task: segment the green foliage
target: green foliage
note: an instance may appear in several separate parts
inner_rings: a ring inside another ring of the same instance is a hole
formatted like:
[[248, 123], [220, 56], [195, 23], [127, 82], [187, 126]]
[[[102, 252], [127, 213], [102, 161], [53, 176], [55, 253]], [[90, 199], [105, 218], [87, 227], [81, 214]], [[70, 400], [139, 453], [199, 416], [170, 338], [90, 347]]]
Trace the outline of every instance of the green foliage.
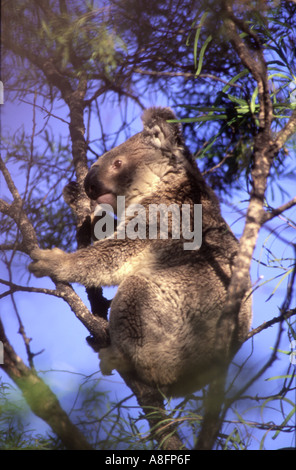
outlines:
[[[51, 60], [61, 73], [65, 73], [75, 86], [82, 74], [86, 74], [89, 80], [112, 80], [122, 53], [126, 48], [124, 43], [107, 20], [108, 16], [104, 8], [94, 8], [89, 1], [78, 2], [74, 5], [61, 11], [57, 1], [18, 1], [12, 2], [4, 0], [2, 8], [3, 14], [3, 37], [5, 38], [4, 57], [4, 83], [9, 81], [15, 85], [22, 81], [28, 89], [38, 82], [39, 87], [47, 89], [48, 85], [46, 78], [40, 71], [46, 61]], [[11, 61], [17, 74], [10, 74]], [[9, 54], [8, 50], [14, 50], [14, 55]], [[26, 43], [26, 48], [21, 47]], [[18, 93], [23, 95], [23, 90]], [[38, 47], [42, 43], [42, 48]], [[35, 67], [31, 67], [32, 62]]]
[[[51, 248], [55, 246], [59, 246], [65, 249], [75, 249], [76, 244], [75, 221], [71, 211], [64, 202], [61, 196], [63, 188], [68, 181], [74, 177], [72, 162], [69, 153], [69, 145], [61, 135], [58, 141], [48, 127], [40, 137], [36, 136], [32, 147], [32, 136], [27, 135], [23, 129], [18, 130], [14, 136], [3, 136], [1, 146], [2, 151], [6, 156], [6, 163], [13, 172], [22, 176], [16, 183], [19, 191], [24, 201], [24, 206], [35, 228], [39, 240], [43, 248]], [[10, 218], [1, 213], [2, 233], [2, 242], [12, 245], [16, 237], [16, 227]], [[11, 200], [11, 196], [5, 191], [7, 200]]]
[[[171, 103], [175, 103], [177, 114], [185, 125], [186, 140], [200, 161], [200, 165], [206, 172], [223, 161], [215, 173], [208, 174], [210, 181], [218, 191], [229, 192], [234, 187], [240, 187], [240, 176], [248, 178], [253, 137], [258, 130], [258, 92], [255, 81], [234, 54], [223, 24], [224, 17], [223, 2], [184, 0], [181, 9], [178, 1], [168, 2], [124, 0], [120, 2], [103, 2], [99, 5], [85, 1], [71, 4], [62, 10], [58, 1], [18, 2], [4, 2], [4, 35], [7, 47], [17, 53], [9, 56], [9, 61], [18, 62], [16, 56], [24, 58], [24, 65], [15, 69], [21, 73], [10, 77], [12, 83], [25, 83], [28, 88], [37, 82], [47, 86], [43, 74], [38, 72], [39, 64], [50, 58], [75, 86], [82, 74], [86, 74], [88, 81], [88, 99], [92, 100], [109, 90], [113, 90], [120, 99], [124, 96], [133, 97], [138, 104], [146, 90], [156, 89], [166, 95]], [[295, 106], [293, 91], [296, 84], [295, 57], [296, 43], [294, 23], [296, 6], [288, 2], [271, 5], [259, 2], [262, 8], [253, 8], [252, 4], [238, 8], [238, 16], [246, 20], [250, 30], [256, 34], [263, 45], [270, 76], [274, 115], [273, 130], [283, 127]], [[288, 150], [286, 146], [279, 155], [277, 162], [277, 171], [283, 172]], [[28, 45], [24, 51], [18, 50], [19, 45], [24, 43]], [[38, 66], [33, 68], [26, 65], [28, 61]], [[4, 67], [4, 72], [8, 73], [9, 67]], [[39, 42], [44, 45], [40, 51]]]
[[31, 429], [27, 423], [27, 411], [25, 403], [21, 399], [16, 400], [16, 391], [10, 384], [0, 381], [0, 450], [47, 450], [51, 448], [50, 439]]
[[[228, 191], [233, 183], [238, 180], [241, 174], [248, 175], [251, 163], [252, 141], [259, 129], [258, 114], [259, 110], [258, 89], [248, 70], [243, 68], [243, 64], [235, 64], [231, 59], [231, 50], [223, 54], [222, 49], [228, 39], [223, 28], [223, 9], [217, 8], [217, 3], [212, 3], [205, 11], [201, 8], [193, 24], [196, 31], [194, 38], [190, 34], [187, 40], [187, 47], [193, 47], [194, 66], [198, 75], [208, 71], [208, 62], [214, 54], [217, 61], [217, 50], [221, 51], [225, 64], [223, 68], [218, 68], [217, 78], [227, 82], [223, 87], [218, 80], [214, 90], [210, 88], [208, 93], [204, 92], [199, 98], [202, 104], [194, 104], [194, 91], [190, 93], [190, 104], [182, 105], [185, 117], [180, 119], [180, 122], [197, 127], [199, 135], [204, 136], [198, 140], [196, 155], [206, 171], [223, 161], [223, 167], [209, 177], [217, 190]], [[296, 68], [295, 51], [296, 39], [293, 18], [293, 7], [284, 2], [275, 8], [266, 8], [261, 11], [250, 6], [242, 15], [248, 15], [248, 27], [260, 38], [270, 74], [269, 78], [274, 115], [273, 130], [277, 131], [285, 125], [295, 107], [295, 101], [291, 92], [295, 87]], [[279, 172], [283, 171], [287, 150], [287, 146], [279, 155], [276, 167]], [[188, 132], [193, 141], [195, 132], [191, 127]], [[205, 50], [207, 54], [207, 61], [203, 62]], [[200, 142], [205, 139], [205, 144], [201, 149]], [[227, 149], [227, 158], [225, 161], [225, 149]]]
[[110, 31], [106, 22], [100, 13], [100, 9], [93, 9], [86, 3], [76, 10], [75, 16], [65, 13], [53, 16], [49, 22], [47, 18], [42, 19], [39, 32], [40, 38], [50, 51], [54, 50], [62, 71], [74, 69], [79, 72], [86, 71], [88, 74], [92, 72], [97, 72], [99, 63], [106, 75], [111, 74], [113, 69], [117, 66], [117, 54], [120, 49], [124, 48], [124, 43], [116, 35], [114, 31]]

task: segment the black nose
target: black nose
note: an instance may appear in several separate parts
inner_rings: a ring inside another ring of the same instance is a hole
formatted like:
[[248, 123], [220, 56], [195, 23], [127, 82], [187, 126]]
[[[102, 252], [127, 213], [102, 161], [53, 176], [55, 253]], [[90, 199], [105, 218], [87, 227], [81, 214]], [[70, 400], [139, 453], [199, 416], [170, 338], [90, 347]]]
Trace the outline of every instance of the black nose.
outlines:
[[94, 200], [98, 198], [101, 193], [102, 190], [101, 185], [98, 178], [98, 167], [93, 166], [89, 171], [85, 179], [84, 184], [85, 191], [89, 198]]

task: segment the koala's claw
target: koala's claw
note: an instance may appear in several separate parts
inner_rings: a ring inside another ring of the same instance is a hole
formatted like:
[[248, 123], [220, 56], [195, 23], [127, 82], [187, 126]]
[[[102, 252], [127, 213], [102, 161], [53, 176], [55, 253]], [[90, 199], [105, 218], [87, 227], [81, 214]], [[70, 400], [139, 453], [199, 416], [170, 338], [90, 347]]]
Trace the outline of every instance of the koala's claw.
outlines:
[[63, 251], [57, 248], [50, 250], [42, 250], [36, 247], [31, 253], [31, 257], [33, 260], [33, 262], [29, 264], [28, 269], [32, 273], [37, 277], [42, 277], [47, 276], [56, 277], [57, 273], [57, 269], [61, 263], [61, 257], [64, 253]]
[[66, 204], [70, 206], [72, 209], [76, 209], [76, 205], [80, 190], [79, 185], [76, 181], [71, 181], [64, 187], [63, 192], [63, 197]]

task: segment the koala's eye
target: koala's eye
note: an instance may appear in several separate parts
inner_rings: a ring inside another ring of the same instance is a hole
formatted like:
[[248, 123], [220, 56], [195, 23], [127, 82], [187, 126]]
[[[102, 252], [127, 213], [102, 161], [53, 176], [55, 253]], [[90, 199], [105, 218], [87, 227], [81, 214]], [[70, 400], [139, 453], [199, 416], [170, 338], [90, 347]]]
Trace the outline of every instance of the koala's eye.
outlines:
[[119, 160], [115, 160], [113, 163], [113, 167], [116, 169], [119, 169], [122, 165], [122, 161], [118, 159]]

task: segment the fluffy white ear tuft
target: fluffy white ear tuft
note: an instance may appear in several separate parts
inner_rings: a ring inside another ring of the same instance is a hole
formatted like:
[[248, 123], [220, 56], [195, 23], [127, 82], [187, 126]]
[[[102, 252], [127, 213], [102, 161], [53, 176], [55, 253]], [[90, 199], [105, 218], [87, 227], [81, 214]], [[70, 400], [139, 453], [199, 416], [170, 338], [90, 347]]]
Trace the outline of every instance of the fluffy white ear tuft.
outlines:
[[142, 116], [142, 119], [144, 127], [144, 135], [150, 142], [154, 146], [161, 149], [168, 150], [173, 147], [178, 147], [183, 146], [183, 139], [181, 127], [179, 123], [166, 122], [168, 121], [177, 119], [174, 113], [170, 108], [164, 107], [152, 107], [145, 110]]

